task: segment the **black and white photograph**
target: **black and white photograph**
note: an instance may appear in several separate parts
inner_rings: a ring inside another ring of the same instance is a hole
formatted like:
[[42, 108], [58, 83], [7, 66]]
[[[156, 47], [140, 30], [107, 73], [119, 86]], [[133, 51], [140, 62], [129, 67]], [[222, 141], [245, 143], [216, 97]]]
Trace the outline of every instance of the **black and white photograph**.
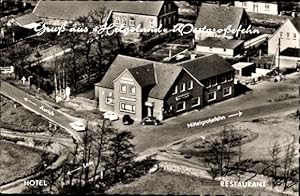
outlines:
[[212, 196], [299, 196], [300, 86], [300, 1], [233, 1], [225, 0], [219, 1], [189, 0], [185, 1], [91, 0], [0, 0], [0, 163], [0, 194], [7, 195], [15, 194], [36, 195], [42, 194], [59, 195], [189, 195]]

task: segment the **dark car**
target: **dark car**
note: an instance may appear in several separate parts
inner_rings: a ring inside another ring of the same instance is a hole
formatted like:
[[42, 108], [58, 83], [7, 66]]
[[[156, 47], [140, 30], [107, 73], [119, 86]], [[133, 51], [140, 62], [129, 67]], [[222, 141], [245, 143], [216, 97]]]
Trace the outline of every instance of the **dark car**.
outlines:
[[141, 125], [156, 125], [156, 126], [160, 124], [160, 121], [158, 120], [154, 117], [146, 117], [142, 120]]
[[124, 115], [122, 121], [123, 119], [123, 124], [125, 125], [129, 125], [133, 123], [134, 120], [128, 115]]

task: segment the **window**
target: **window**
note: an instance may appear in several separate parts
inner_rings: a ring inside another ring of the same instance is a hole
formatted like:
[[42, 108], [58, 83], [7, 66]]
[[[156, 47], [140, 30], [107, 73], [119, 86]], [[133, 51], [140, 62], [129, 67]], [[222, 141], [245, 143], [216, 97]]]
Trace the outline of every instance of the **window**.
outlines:
[[168, 12], [167, 11], [167, 5], [164, 5], [164, 13]]
[[115, 22], [116, 24], [120, 24], [120, 19], [117, 15], [115, 18]]
[[129, 91], [130, 96], [131, 95], [135, 95], [136, 93], [136, 87], [134, 86], [130, 86]]
[[125, 94], [127, 89], [126, 90], [126, 85], [122, 84], [120, 86], [120, 92], [124, 94]]
[[247, 3], [246, 2], [242, 2], [242, 6], [246, 7], [247, 5]]
[[150, 19], [150, 28], [154, 28], [154, 23], [153, 19]]
[[185, 83], [181, 83], [183, 84], [180, 84], [180, 92], [184, 92], [186, 89]]
[[206, 87], [209, 87], [207, 88], [211, 87], [211, 82], [212, 81], [208, 80], [206, 82]]
[[215, 92], [208, 93], [208, 102], [212, 101], [216, 99], [216, 92], [214, 91]]
[[169, 19], [169, 25], [173, 24], [172, 23], [172, 17], [167, 18]]
[[284, 36], [283, 35], [283, 32], [280, 32], [280, 37]]
[[127, 20], [124, 16], [122, 22], [123, 25], [127, 25]]
[[296, 33], [293, 33], [293, 39], [296, 39]]
[[212, 86], [216, 86], [217, 84], [217, 78], [212, 78], [211, 80], [211, 84]]
[[135, 26], [135, 19], [132, 17], [130, 17], [129, 24], [129, 26]]
[[177, 84], [173, 89], [172, 95], [178, 94], [177, 93], [178, 89]]
[[193, 88], [193, 81], [192, 80], [187, 83], [188, 90], [194, 89]]
[[269, 4], [265, 4], [265, 8], [266, 10], [270, 8], [270, 5]]
[[131, 113], [135, 113], [135, 108], [136, 110], [135, 106], [136, 105], [134, 105], [123, 103], [121, 101], [120, 106], [120, 111]]
[[225, 83], [226, 81], [225, 75], [222, 75], [221, 78], [221, 83]]
[[114, 105], [114, 99], [110, 97], [106, 97], [106, 104], [109, 105]]
[[172, 6], [170, 2], [168, 5], [170, 11], [172, 8], [171, 6]]
[[210, 47], [209, 50], [212, 51], [212, 47]]
[[185, 110], [186, 104], [185, 102], [180, 102], [182, 103], [178, 103], [176, 106], [176, 111], [179, 112]]
[[224, 48], [223, 51], [226, 52], [226, 48]]
[[226, 80], [229, 81], [233, 80], [233, 75], [230, 73], [226, 75]]
[[191, 103], [192, 107], [195, 107], [200, 105], [200, 97], [195, 97], [197, 98], [192, 98]]
[[290, 35], [287, 31], [286, 36], [288, 39]]
[[227, 87], [223, 89], [223, 97], [225, 97], [231, 95], [232, 91], [232, 88], [231, 87]]

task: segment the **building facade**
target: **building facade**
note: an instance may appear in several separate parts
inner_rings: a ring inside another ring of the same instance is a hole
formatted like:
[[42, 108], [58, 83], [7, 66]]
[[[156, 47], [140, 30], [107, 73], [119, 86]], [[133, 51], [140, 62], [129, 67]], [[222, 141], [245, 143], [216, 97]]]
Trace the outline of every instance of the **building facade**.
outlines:
[[153, 116], [161, 120], [198, 108], [227, 99], [234, 96], [234, 69], [222, 58], [217, 55], [209, 55], [202, 57], [175, 64], [166, 64], [120, 55], [119, 54], [100, 83], [95, 84], [95, 88], [96, 96], [99, 100], [99, 111], [113, 111], [120, 117], [126, 114], [130, 115], [134, 120], [141, 120], [147, 116]]
[[278, 53], [284, 50], [289, 47], [292, 48], [300, 48], [300, 17], [296, 17], [292, 19], [293, 20], [288, 19], [281, 25], [269, 39], [268, 42], [268, 54], [271, 55], [278, 55]]
[[91, 12], [97, 10], [106, 9], [104, 21], [115, 23], [115, 26], [132, 27], [140, 26], [142, 28], [157, 28], [160, 24], [163, 28], [170, 27], [177, 23], [178, 19], [178, 8], [173, 1], [94, 1], [90, 0], [84, 1], [62, 1], [40, 0], [37, 4], [33, 11], [33, 13], [42, 19], [47, 24], [55, 26], [59, 26], [65, 23], [73, 23], [78, 17], [87, 16]]
[[247, 12], [263, 14], [278, 15], [280, 12], [280, 3], [275, 1], [254, 1], [234, 1], [234, 6], [244, 8]]

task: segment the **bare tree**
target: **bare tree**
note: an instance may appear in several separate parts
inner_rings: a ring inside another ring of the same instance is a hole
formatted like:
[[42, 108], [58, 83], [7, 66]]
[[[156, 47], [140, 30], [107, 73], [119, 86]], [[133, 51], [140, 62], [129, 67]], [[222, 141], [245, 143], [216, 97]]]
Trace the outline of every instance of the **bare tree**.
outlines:
[[295, 145], [294, 143], [288, 145], [285, 151], [285, 153], [282, 164], [283, 164], [283, 185], [284, 185], [283, 189], [284, 191], [288, 188], [294, 185], [295, 183], [293, 179], [293, 178], [295, 174], [291, 172], [293, 171], [292, 170], [295, 162], [296, 154], [297, 156], [296, 152]]
[[280, 158], [279, 154], [281, 153], [281, 149], [279, 144], [278, 141], [277, 141], [272, 144], [272, 147], [269, 153], [271, 157], [271, 161], [270, 166], [272, 178], [272, 184], [273, 188], [277, 185], [278, 171], [278, 170], [280, 167]]

